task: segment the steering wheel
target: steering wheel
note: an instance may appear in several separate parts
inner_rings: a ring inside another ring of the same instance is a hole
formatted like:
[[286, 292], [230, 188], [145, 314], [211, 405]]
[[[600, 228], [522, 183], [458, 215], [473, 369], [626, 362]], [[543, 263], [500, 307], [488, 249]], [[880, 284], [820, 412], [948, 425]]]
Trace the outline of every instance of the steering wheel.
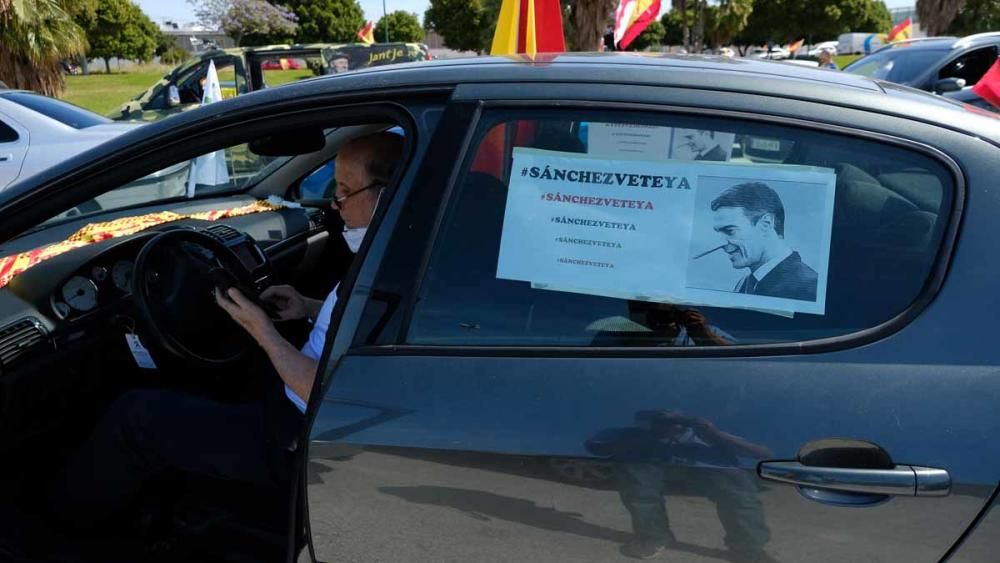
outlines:
[[250, 275], [233, 250], [217, 239], [205, 233], [188, 229], [175, 229], [158, 234], [147, 242], [137, 256], [132, 277], [132, 292], [135, 303], [154, 341], [165, 350], [180, 359], [203, 364], [220, 365], [232, 363], [244, 357], [251, 348], [252, 341], [247, 333], [215, 302], [214, 291], [216, 284], [212, 270], [222, 268], [240, 282], [250, 286]]

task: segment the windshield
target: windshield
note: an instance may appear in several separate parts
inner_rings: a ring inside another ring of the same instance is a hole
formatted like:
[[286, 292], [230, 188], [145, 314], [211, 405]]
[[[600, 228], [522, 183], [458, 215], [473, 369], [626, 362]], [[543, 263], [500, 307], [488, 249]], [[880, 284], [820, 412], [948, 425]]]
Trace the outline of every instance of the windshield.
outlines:
[[4, 98], [70, 127], [77, 129], [82, 129], [102, 124], [111, 123], [109, 119], [69, 103], [37, 94], [25, 92], [12, 92], [3, 94]]
[[173, 165], [97, 196], [47, 220], [41, 225], [48, 225], [65, 219], [106, 212], [112, 210], [172, 200], [235, 192], [245, 190], [286, 162], [290, 157], [275, 157], [261, 156], [251, 152], [247, 144], [240, 144]]
[[882, 80], [906, 84], [911, 83], [947, 54], [948, 49], [923, 49], [915, 50], [904, 47], [897, 47], [879, 51], [861, 59], [847, 66], [844, 71]]

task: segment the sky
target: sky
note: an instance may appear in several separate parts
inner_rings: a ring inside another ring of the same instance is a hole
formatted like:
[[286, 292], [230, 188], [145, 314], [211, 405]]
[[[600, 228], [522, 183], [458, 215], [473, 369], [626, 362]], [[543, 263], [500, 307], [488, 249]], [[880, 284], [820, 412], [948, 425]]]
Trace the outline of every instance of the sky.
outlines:
[[[193, 6], [185, 0], [136, 0], [142, 8], [154, 21], [159, 22], [164, 19], [170, 19], [183, 23], [195, 21]], [[424, 13], [429, 4], [429, 0], [385, 0], [387, 11], [401, 10], [416, 13], [422, 22]], [[383, 15], [382, 0], [359, 0], [367, 19], [376, 21]], [[916, 0], [884, 0], [888, 8], [910, 7], [915, 5]], [[670, 5], [669, 0], [661, 0], [665, 11]]]

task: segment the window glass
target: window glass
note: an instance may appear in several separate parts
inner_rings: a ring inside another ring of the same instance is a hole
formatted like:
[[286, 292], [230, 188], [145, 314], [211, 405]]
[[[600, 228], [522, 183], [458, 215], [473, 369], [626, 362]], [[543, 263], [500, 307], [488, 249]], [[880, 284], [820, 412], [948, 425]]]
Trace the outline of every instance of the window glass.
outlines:
[[44, 96], [25, 92], [14, 92], [4, 94], [4, 98], [66, 125], [78, 129], [82, 129], [111, 122], [109, 119], [69, 103]]
[[945, 66], [939, 73], [939, 79], [950, 78], [960, 78], [965, 80], [967, 86], [973, 86], [987, 72], [997, 59], [997, 48], [991, 46], [965, 54]]
[[142, 178], [108, 191], [88, 201], [49, 219], [47, 223], [71, 217], [127, 207], [140, 206], [173, 199], [225, 193], [244, 190], [271, 172], [275, 166], [286, 162], [288, 157], [269, 157], [257, 155], [250, 151], [247, 144], [240, 144], [173, 165]]
[[815, 131], [732, 120], [591, 112], [583, 122], [576, 115], [552, 112], [495, 114], [484, 121], [454, 189], [421, 286], [406, 337], [408, 344], [488, 346], [727, 346], [797, 342], [844, 335], [879, 325], [904, 311], [919, 294], [934, 263], [951, 205], [954, 183], [942, 165], [927, 156], [885, 144]]
[[298, 194], [298, 198], [308, 200], [326, 199], [331, 198], [336, 187], [334, 180], [335, 168], [335, 161], [331, 159], [304, 178], [299, 186]]
[[19, 138], [17, 132], [12, 128], [1, 121], [0, 122], [0, 143], [5, 143], [16, 142]]
[[915, 80], [948, 54], [946, 50], [937, 50], [913, 49], [898, 47], [879, 51], [863, 58], [845, 68], [845, 71], [877, 79], [906, 84]]

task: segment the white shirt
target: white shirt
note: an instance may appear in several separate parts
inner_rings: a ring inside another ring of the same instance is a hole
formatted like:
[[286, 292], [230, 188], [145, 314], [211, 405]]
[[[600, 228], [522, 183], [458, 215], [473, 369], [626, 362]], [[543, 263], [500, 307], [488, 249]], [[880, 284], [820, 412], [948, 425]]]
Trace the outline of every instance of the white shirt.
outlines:
[[783, 253], [765, 263], [755, 271], [753, 271], [751, 275], [759, 282], [775, 268], [779, 264], [791, 255], [793, 251], [789, 248], [786, 248]]
[[[300, 351], [306, 356], [319, 362], [324, 347], [333, 309], [337, 301], [337, 285], [327, 296], [316, 319], [312, 330], [307, 341]], [[297, 407], [300, 412], [305, 413], [307, 406], [306, 400], [300, 397], [286, 384], [285, 389], [286, 397]]]

